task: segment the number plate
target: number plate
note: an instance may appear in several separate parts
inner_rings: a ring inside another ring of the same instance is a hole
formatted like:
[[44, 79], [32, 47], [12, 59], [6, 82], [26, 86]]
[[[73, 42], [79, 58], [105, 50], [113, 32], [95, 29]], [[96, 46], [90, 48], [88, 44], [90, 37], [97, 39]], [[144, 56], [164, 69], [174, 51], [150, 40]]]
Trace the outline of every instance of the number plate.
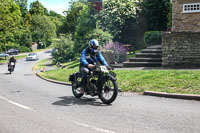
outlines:
[[11, 61], [11, 65], [14, 65], [16, 63], [12, 62]]
[[100, 66], [101, 71], [105, 73], [108, 73], [108, 70], [106, 66]]

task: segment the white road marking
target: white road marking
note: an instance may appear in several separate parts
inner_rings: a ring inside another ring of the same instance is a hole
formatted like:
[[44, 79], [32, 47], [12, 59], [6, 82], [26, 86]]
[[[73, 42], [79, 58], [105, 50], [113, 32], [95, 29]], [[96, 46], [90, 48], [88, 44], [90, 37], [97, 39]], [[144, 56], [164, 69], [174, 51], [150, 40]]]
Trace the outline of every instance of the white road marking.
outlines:
[[0, 95], [0, 98], [12, 104], [24, 109], [32, 111], [37, 111], [35, 110], [34, 109], [20, 104], [7, 99]]
[[76, 124], [87, 128], [90, 128], [97, 131], [107, 133], [116, 133], [113, 131], [101, 128], [99, 128], [89, 125], [77, 122], [73, 122]]

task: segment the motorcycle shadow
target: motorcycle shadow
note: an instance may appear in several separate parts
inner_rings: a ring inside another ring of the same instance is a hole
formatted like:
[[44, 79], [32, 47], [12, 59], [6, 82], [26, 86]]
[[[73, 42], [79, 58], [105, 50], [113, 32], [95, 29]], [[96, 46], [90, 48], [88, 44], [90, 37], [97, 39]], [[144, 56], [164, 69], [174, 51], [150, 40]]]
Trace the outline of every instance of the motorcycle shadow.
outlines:
[[6, 72], [8, 73], [1, 73], [0, 75], [11, 75], [10, 72]]
[[101, 102], [96, 100], [99, 98], [90, 98], [84, 97], [80, 98], [76, 98], [73, 96], [65, 96], [63, 97], [58, 97], [62, 100], [57, 101], [51, 104], [55, 105], [66, 106], [80, 105], [84, 105], [99, 106], [111, 106], [109, 105], [104, 104]]

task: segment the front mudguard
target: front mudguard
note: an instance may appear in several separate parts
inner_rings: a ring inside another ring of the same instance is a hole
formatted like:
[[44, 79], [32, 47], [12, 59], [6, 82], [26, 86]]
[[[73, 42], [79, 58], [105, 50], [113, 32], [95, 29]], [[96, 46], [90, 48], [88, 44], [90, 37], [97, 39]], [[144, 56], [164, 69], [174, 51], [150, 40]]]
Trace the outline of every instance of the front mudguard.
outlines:
[[109, 80], [116, 81], [117, 79], [115, 77], [110, 74], [108, 74], [107, 76], [106, 74], [105, 80], [111, 79]]

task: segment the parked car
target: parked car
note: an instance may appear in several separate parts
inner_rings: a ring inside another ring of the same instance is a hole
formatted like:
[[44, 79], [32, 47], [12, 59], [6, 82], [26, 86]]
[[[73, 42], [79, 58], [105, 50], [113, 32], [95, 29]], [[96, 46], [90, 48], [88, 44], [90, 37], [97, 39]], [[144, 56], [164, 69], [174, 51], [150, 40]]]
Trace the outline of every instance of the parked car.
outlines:
[[9, 57], [9, 54], [7, 54], [3, 52], [1, 52], [0, 55], [0, 57]]
[[12, 55], [16, 55], [20, 53], [19, 49], [9, 49], [7, 52], [7, 54]]
[[39, 58], [37, 54], [38, 53], [29, 53], [26, 58], [27, 61], [33, 61], [31, 60], [35, 61], [40, 59]]

